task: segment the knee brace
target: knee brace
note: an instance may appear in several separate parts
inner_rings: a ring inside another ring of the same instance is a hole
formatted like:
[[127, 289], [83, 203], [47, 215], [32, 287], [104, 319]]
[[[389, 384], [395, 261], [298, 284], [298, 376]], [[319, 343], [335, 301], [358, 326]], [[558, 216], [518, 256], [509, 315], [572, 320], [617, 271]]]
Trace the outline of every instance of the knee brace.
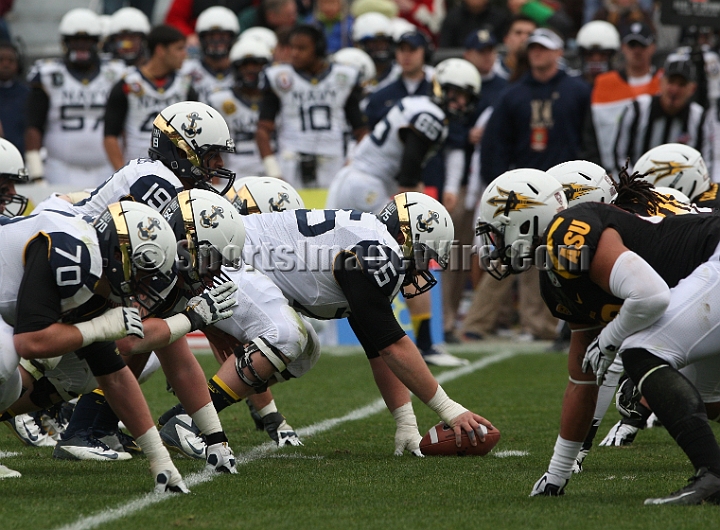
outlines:
[[[235, 365], [237, 374], [243, 382], [254, 389], [258, 393], [264, 392], [267, 388], [270, 377], [266, 378], [261, 377], [253, 365], [252, 355], [257, 352], [264, 356], [274, 367], [276, 371], [281, 373], [286, 369], [286, 365], [281, 356], [280, 352], [267, 343], [263, 338], [259, 337], [254, 339], [245, 347], [235, 351], [236, 359]], [[251, 374], [254, 379], [250, 379]]]

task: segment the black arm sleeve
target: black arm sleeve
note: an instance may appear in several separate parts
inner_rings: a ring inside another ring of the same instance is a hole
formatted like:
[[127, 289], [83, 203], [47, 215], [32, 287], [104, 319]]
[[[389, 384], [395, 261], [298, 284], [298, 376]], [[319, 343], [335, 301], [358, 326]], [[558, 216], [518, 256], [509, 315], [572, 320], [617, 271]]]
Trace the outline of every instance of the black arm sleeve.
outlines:
[[406, 129], [403, 137], [404, 143], [404, 150], [400, 170], [396, 178], [399, 186], [410, 187], [417, 186], [422, 180], [422, 166], [428, 152], [432, 145], [431, 140], [426, 137], [415, 132], [411, 129]]
[[61, 297], [48, 259], [49, 245], [47, 237], [39, 234], [27, 247], [25, 253], [25, 268], [17, 299], [16, 314], [15, 334], [42, 330], [59, 321], [61, 314]]
[[279, 98], [271, 88], [268, 85], [263, 92], [263, 97], [260, 104], [259, 116], [259, 120], [275, 121], [275, 118], [279, 112], [281, 104]]
[[349, 322], [356, 334], [369, 358], [379, 356], [378, 352], [396, 342], [406, 335], [397, 320], [392, 309], [391, 301], [381, 291], [377, 286], [372, 284], [359, 268], [355, 270], [347, 270], [343, 268], [335, 268], [334, 275], [336, 280], [348, 302], [351, 314]]
[[346, 101], [345, 107], [344, 108], [347, 122], [351, 127], [353, 131], [361, 128], [367, 127], [368, 123], [367, 117], [360, 109], [360, 102], [362, 98], [362, 88], [357, 84]]
[[40, 131], [44, 133], [50, 102], [48, 95], [40, 85], [33, 85], [27, 99], [26, 107], [27, 121], [27, 126], [39, 129]]
[[125, 121], [128, 110], [128, 100], [124, 88], [125, 84], [123, 79], [114, 85], [109, 94], [105, 110], [104, 123], [104, 136], [114, 136], [118, 137], [122, 135], [125, 127]]

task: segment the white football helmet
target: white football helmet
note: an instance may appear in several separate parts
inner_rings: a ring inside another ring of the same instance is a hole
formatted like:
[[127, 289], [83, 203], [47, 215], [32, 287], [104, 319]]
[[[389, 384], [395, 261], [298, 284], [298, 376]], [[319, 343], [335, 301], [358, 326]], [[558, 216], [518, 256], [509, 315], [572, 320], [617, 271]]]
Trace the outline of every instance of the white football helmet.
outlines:
[[394, 41], [397, 43], [402, 35], [409, 32], [413, 32], [417, 31], [417, 27], [406, 19], [398, 17], [394, 17], [390, 19], [391, 27], [391, 33]]
[[137, 302], [152, 313], [165, 299], [176, 282], [175, 264], [177, 253], [177, 241], [171, 228], [159, 212], [144, 204], [131, 201], [122, 201], [110, 205], [93, 223], [97, 233], [103, 261], [103, 272], [109, 281], [113, 299], [127, 305]]
[[584, 202], [601, 202], [610, 203], [614, 201], [617, 195], [616, 186], [612, 179], [601, 166], [585, 160], [575, 160], [562, 163], [548, 169], [546, 173], [554, 177], [560, 182], [564, 189], [570, 206]]
[[463, 59], [451, 58], [441, 62], [436, 66], [433, 81], [433, 99], [446, 113], [457, 114], [450, 106], [453, 90], [459, 90], [465, 92], [468, 96], [468, 106], [461, 114], [468, 112], [479, 96], [481, 88], [481, 77], [479, 72], [473, 64]]
[[269, 63], [272, 61], [272, 52], [268, 46], [261, 41], [257, 41], [250, 39], [240, 39], [235, 43], [231, 49], [229, 57], [232, 64], [247, 59], [258, 59], [263, 60]]
[[234, 143], [227, 124], [219, 112], [204, 103], [188, 101], [184, 101], [169, 106], [162, 110], [154, 120], [149, 154], [150, 158], [161, 161], [181, 179], [191, 179], [193, 186], [213, 190], [210, 181], [215, 178], [226, 179], [226, 185], [220, 194], [224, 195], [232, 186], [236, 174], [227, 168], [211, 168], [209, 164], [212, 158], [223, 152], [235, 153]]
[[642, 178], [650, 182], [655, 186], [668, 187], [678, 190], [692, 199], [708, 190], [711, 185], [710, 175], [701, 153], [692, 147], [682, 144], [671, 143], [658, 146], [651, 149], [641, 156], [633, 167], [633, 171], [640, 174]]
[[476, 227], [476, 235], [482, 238], [486, 253], [480, 252], [480, 259], [499, 259], [505, 270], [483, 266], [494, 278], [501, 279], [511, 274], [526, 271], [528, 258], [532, 258], [533, 249], [540, 241], [551, 219], [559, 212], [567, 208], [568, 204], [562, 185], [555, 178], [540, 170], [524, 168], [508, 171], [496, 178], [487, 188], [481, 198], [481, 211]]
[[691, 200], [685, 194], [678, 190], [673, 188], [660, 186], [654, 188], [654, 192], [663, 196], [668, 199], [672, 199], [682, 204], [687, 205], [691, 205]]
[[[385, 63], [393, 59], [393, 42], [392, 26], [389, 18], [377, 12], [369, 12], [363, 14], [356, 18], [353, 24], [352, 36], [354, 44], [368, 53], [375, 63]], [[386, 43], [383, 45], [377, 45], [382, 42]], [[369, 43], [373, 40], [373, 44]]]
[[290, 184], [278, 178], [252, 176], [241, 179], [237, 182], [237, 192], [230, 190], [226, 196], [242, 216], [256, 213], [269, 213], [295, 209], [301, 209], [305, 208], [304, 202], [298, 193]]
[[579, 48], [586, 50], [618, 51], [621, 46], [620, 35], [616, 27], [609, 22], [601, 20], [594, 20], [583, 25], [577, 33], [576, 41]]
[[219, 269], [223, 264], [234, 267], [240, 266], [245, 237], [245, 229], [241, 217], [229, 201], [208, 190], [193, 189], [180, 192], [163, 210], [162, 215], [170, 225], [178, 242], [187, 241], [186, 250], [180, 250], [181, 258], [180, 273], [187, 286], [196, 292], [203, 290], [208, 283], [227, 281], [227, 276]]
[[110, 35], [113, 35], [125, 32], [134, 33], [138, 33], [146, 35], [150, 32], [151, 28], [150, 22], [145, 14], [137, 8], [129, 7], [124, 7], [115, 12], [110, 18]]
[[240, 28], [237, 16], [233, 11], [226, 7], [220, 6], [213, 6], [202, 11], [196, 20], [195, 31], [199, 36], [203, 33], [215, 30], [232, 32], [236, 36], [240, 33]]
[[62, 17], [59, 27], [59, 32], [62, 37], [67, 37], [81, 35], [85, 35], [100, 38], [102, 29], [102, 24], [99, 15], [87, 8], [77, 8], [69, 11]]
[[331, 60], [332, 62], [349, 66], [357, 69], [360, 73], [360, 81], [361, 85], [366, 84], [375, 78], [377, 74], [375, 65], [372, 59], [366, 52], [359, 48], [347, 47], [339, 50], [332, 55]]
[[240, 35], [240, 40], [262, 41], [273, 53], [277, 45], [278, 40], [276, 34], [271, 30], [264, 27], [256, 26], [244, 30]]
[[21, 183], [27, 183], [29, 179], [28, 172], [21, 155], [19, 151], [12, 143], [5, 139], [0, 138], [0, 215], [11, 217], [22, 215], [27, 207], [28, 199], [25, 197], [16, 193], [12, 193], [9, 188], [10, 184]]
[[[409, 265], [406, 271], [403, 286], [403, 296], [410, 298], [427, 291], [437, 283], [428, 266], [430, 259], [434, 259], [443, 269], [447, 268], [454, 236], [454, 226], [451, 218], [444, 206], [430, 196], [417, 192], [407, 192], [396, 195], [377, 216], [386, 226], [391, 236], [395, 237], [400, 243], [403, 254]], [[407, 292], [405, 288], [412, 285], [416, 291]], [[422, 283], [418, 283], [418, 278], [422, 278]]]

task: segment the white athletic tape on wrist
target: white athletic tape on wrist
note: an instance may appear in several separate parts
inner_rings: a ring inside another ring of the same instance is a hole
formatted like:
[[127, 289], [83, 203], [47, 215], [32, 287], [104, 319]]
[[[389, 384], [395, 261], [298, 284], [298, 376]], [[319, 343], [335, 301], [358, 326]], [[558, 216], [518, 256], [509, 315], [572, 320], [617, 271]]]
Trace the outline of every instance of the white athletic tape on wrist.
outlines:
[[190, 320], [183, 314], [179, 313], [170, 317], [164, 319], [164, 320], [170, 331], [170, 338], [169, 343], [172, 343], [191, 332], [192, 326]]
[[266, 173], [269, 177], [273, 177], [277, 178], [283, 176], [279, 164], [275, 155], [271, 154], [263, 158], [262, 162]]
[[403, 405], [399, 407], [391, 412], [396, 422], [397, 426], [411, 426], [417, 429], [417, 420], [412, 406], [412, 402], [408, 402]]
[[136, 441], [148, 459], [153, 477], [159, 473], [166, 470], [177, 471], [166, 448], [163, 444], [158, 431], [154, 425], [144, 434], [136, 438]]
[[194, 413], [189, 415], [203, 434], [208, 435], [217, 433], [222, 431], [223, 429], [216, 410], [215, 409], [212, 402], [209, 402]]
[[273, 413], [278, 412], [277, 406], [276, 405], [273, 398], [269, 404], [257, 411], [258, 415], [262, 418], [269, 414]]
[[427, 403], [428, 407], [435, 411], [438, 415], [446, 424], [451, 425], [452, 420], [458, 416], [468, 411], [465, 407], [454, 401], [449, 398], [442, 387], [439, 384], [436, 393], [431, 400]]
[[25, 161], [28, 171], [30, 178], [38, 178], [44, 176], [44, 169], [42, 159], [39, 150], [32, 150], [30, 151], [26, 151], [25, 156]]
[[97, 341], [101, 339], [101, 332], [96, 325], [94, 319], [89, 321], [73, 324], [80, 332], [83, 340], [82, 347], [84, 347]]

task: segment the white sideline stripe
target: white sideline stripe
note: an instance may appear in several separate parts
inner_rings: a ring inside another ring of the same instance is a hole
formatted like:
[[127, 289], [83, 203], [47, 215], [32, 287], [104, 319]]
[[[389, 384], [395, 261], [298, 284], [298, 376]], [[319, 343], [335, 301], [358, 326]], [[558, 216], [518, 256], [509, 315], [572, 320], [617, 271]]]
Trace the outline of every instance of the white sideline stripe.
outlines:
[[0, 458], [10, 458], [15, 457], [20, 455], [20, 453], [18, 452], [8, 452], [0, 451]]
[[[74, 522], [56, 529], [57, 530], [90, 530], [102, 525], [131, 515], [153, 505], [175, 497], [180, 494], [158, 494], [151, 492], [116, 508], [105, 509], [93, 515], [82, 517]], [[355, 410], [343, 416], [325, 420], [297, 430], [298, 436], [308, 438], [331, 429], [343, 423], [363, 419], [386, 409], [385, 403], [381, 398], [369, 404]], [[441, 373], [435, 378], [441, 383], [448, 382], [486, 367], [518, 355], [525, 352], [505, 351], [476, 361], [468, 365]], [[236, 465], [246, 464], [263, 457], [268, 453], [279, 450], [274, 442], [267, 442], [249, 450], [243, 454], [236, 455]], [[215, 472], [204, 472], [194, 473], [185, 476], [185, 483], [190, 488], [203, 483], [211, 481], [220, 476]]]
[[507, 450], [503, 451], [493, 452], [492, 455], [498, 458], [516, 457], [520, 457], [527, 456], [530, 454], [528, 451], [520, 450]]

